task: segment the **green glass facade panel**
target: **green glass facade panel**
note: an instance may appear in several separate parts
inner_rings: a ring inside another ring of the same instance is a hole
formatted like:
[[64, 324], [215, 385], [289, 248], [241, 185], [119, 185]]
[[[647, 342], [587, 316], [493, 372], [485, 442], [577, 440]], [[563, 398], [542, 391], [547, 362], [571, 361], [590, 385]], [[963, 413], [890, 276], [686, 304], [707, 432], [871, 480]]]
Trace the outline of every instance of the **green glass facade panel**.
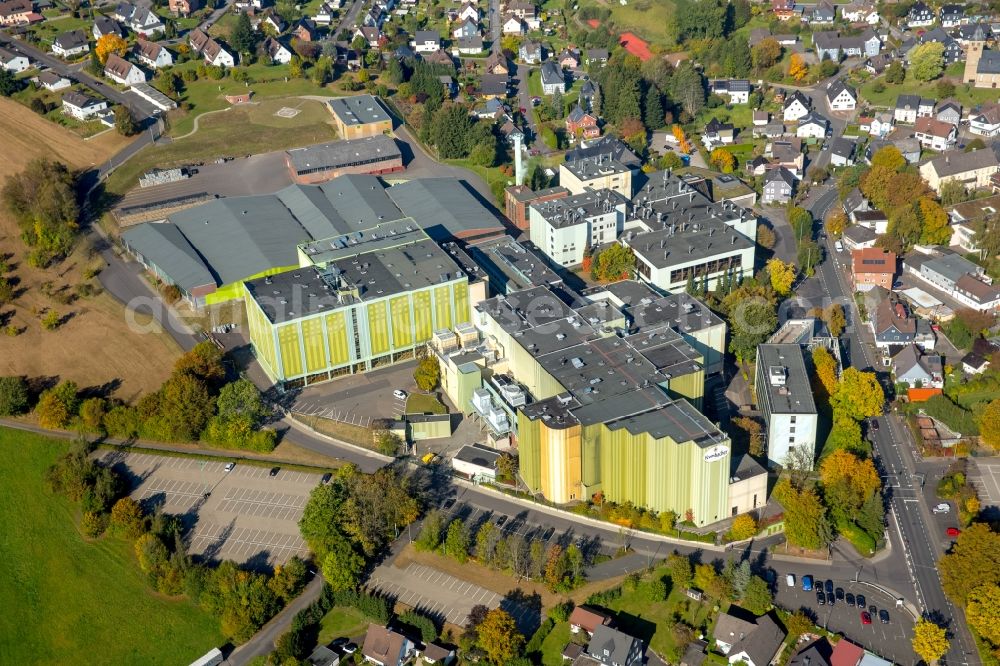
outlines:
[[326, 316], [327, 336], [331, 366], [336, 367], [346, 364], [351, 360], [350, 353], [348, 330], [346, 324], [347, 316], [345, 312], [337, 312]]
[[413, 345], [413, 324], [410, 307], [410, 299], [408, 295], [403, 296], [392, 299], [390, 305], [392, 326], [393, 342], [393, 346], [397, 349], [409, 347]]
[[425, 290], [413, 294], [416, 342], [418, 343], [430, 340], [433, 334], [433, 314], [431, 310], [431, 295], [429, 291]]
[[518, 415], [518, 451], [519, 471], [523, 481], [532, 492], [537, 492], [541, 489], [540, 468], [541, 443], [540, 438], [540, 422], [530, 420], [519, 410]]
[[303, 344], [305, 352], [307, 373], [314, 373], [328, 369], [322, 321], [322, 318], [315, 317], [301, 321]]
[[300, 376], [304, 373], [301, 355], [301, 342], [297, 322], [278, 327], [278, 339], [283, 377], [287, 379]]
[[277, 371], [273, 328], [262, 311], [254, 300], [245, 296], [248, 324], [251, 340], [258, 358], [264, 364], [265, 369], [272, 378], [276, 377]]
[[434, 291], [435, 309], [435, 315], [434, 326], [435, 330], [448, 329], [452, 329], [452, 296], [451, 289], [449, 285], [438, 286]]
[[390, 348], [389, 324], [386, 312], [386, 303], [383, 301], [367, 305], [367, 314], [371, 351], [373, 355], [377, 355], [387, 353]]
[[456, 324], [471, 322], [471, 312], [468, 283], [466, 282], [460, 282], [453, 285], [454, 295]]

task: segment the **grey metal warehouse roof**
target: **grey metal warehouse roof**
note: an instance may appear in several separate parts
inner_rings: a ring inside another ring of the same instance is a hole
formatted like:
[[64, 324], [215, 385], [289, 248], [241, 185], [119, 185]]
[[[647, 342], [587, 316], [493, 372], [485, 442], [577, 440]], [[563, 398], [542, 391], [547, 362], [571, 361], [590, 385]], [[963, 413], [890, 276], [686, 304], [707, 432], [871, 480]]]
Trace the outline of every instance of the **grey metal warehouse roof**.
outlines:
[[405, 217], [387, 196], [383, 185], [376, 176], [351, 174], [343, 176], [323, 184], [314, 186], [291, 185], [275, 194], [292, 214], [310, 233], [313, 239], [317, 240], [351, 232], [371, 228], [385, 222]]
[[439, 241], [454, 237], [459, 238], [488, 230], [503, 230], [503, 224], [459, 181], [449, 178], [413, 179], [389, 188], [387, 193], [397, 206], [416, 221], [432, 238]]
[[346, 125], [351, 126], [385, 121], [390, 119], [389, 113], [377, 98], [371, 95], [360, 95], [333, 99], [328, 101], [329, 109]]
[[381, 135], [350, 140], [331, 142], [285, 151], [290, 163], [297, 173], [308, 173], [324, 170], [335, 169], [370, 160], [401, 158], [401, 152], [392, 137]]
[[125, 232], [122, 237], [125, 244], [154, 264], [182, 288], [189, 290], [195, 287], [216, 284], [216, 278], [178, 228], [170, 223], [151, 223], [139, 225]]

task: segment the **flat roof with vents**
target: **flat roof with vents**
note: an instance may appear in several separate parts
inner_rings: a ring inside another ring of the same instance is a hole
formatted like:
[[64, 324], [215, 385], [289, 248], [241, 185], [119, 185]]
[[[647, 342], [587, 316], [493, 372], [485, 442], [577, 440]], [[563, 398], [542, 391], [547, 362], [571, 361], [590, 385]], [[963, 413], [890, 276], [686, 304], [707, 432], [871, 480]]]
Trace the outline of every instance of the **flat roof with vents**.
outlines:
[[802, 347], [797, 344], [763, 344], [758, 346], [757, 361], [757, 373], [767, 372], [767, 381], [758, 383], [757, 388], [760, 392], [762, 383], [768, 394], [767, 398], [771, 414], [816, 414], [816, 409]]
[[379, 99], [371, 95], [360, 95], [333, 99], [328, 101], [328, 105], [332, 113], [346, 126], [354, 126], [391, 121], [391, 116]]

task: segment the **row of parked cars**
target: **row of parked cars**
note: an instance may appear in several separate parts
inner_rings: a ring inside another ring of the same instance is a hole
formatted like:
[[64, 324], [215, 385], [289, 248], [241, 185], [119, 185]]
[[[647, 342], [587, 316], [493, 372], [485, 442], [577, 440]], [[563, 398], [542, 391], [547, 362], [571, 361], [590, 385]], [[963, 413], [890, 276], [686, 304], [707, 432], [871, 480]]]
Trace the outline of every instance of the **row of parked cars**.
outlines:
[[[839, 601], [843, 602], [850, 607], [857, 607], [860, 611], [860, 620], [863, 625], [870, 625], [873, 621], [876, 616], [882, 624], [889, 624], [890, 616], [886, 609], [879, 609], [874, 605], [867, 605], [866, 597], [862, 594], [845, 593], [844, 589], [840, 587], [835, 588], [832, 580], [814, 580], [811, 575], [804, 575], [801, 580], [802, 590], [808, 592], [815, 591], [817, 604], [821, 606], [826, 605], [834, 606]], [[795, 574], [788, 574], [785, 581], [789, 587], [796, 587]]]

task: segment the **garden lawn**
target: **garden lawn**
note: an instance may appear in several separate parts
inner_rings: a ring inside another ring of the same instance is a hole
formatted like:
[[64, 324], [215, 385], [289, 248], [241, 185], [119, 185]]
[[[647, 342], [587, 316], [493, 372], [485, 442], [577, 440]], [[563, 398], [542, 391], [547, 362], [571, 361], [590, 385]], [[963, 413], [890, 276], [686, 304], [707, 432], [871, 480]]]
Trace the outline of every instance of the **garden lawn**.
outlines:
[[427, 413], [436, 414], [446, 414], [448, 409], [433, 395], [418, 393], [412, 393], [407, 397], [406, 406], [406, 413], [411, 414], [423, 414]]
[[0, 578], [0, 637], [0, 664], [20, 664], [85, 662], [89, 664], [181, 664], [190, 662], [222, 643], [218, 620], [185, 600], [174, 601], [159, 597], [150, 591], [127, 542], [109, 537], [88, 544], [76, 529], [76, 506], [61, 496], [52, 495], [44, 486], [43, 473], [67, 447], [68, 443], [8, 429], [0, 429], [0, 447], [4, 451], [0, 470], [0, 555], [6, 572]]
[[681, 619], [694, 628], [697, 635], [703, 624], [707, 625], [712, 613], [712, 606], [710, 602], [699, 602], [689, 599], [682, 590], [672, 586], [665, 567], [656, 570], [655, 575], [665, 577], [670, 591], [665, 601], [651, 602], [647, 593], [649, 577], [635, 589], [631, 591], [623, 587], [622, 596], [611, 603], [609, 609], [616, 613], [617, 625], [621, 630], [644, 641], [662, 657], [669, 660], [669, 655], [676, 647], [670, 629], [674, 622], [673, 617], [675, 612], [680, 613]]
[[[866, 100], [875, 106], [890, 108], [894, 107], [897, 97], [902, 94], [913, 94], [926, 96], [929, 89], [933, 89], [937, 81], [932, 81], [928, 83], [916, 81], [908, 72], [903, 84], [893, 85], [885, 83], [883, 76], [863, 84], [860, 91], [862, 98]], [[996, 99], [996, 91], [991, 89], [979, 89], [966, 84], [960, 84], [955, 86], [954, 98], [967, 108]], [[881, 82], [885, 88], [880, 92], [874, 92], [875, 82]]]
[[572, 636], [568, 622], [558, 622], [542, 643], [541, 652], [543, 666], [560, 666], [564, 663], [562, 655], [562, 651], [569, 642]]
[[319, 638], [319, 645], [326, 645], [336, 638], [343, 637], [355, 637], [365, 633], [369, 624], [369, 620], [361, 612], [354, 608], [337, 606], [331, 609], [323, 618], [320, 625]]
[[607, 8], [611, 10], [611, 20], [620, 32], [631, 31], [639, 37], [649, 42], [667, 46], [673, 45], [668, 26], [672, 24], [674, 20], [675, 6], [672, 0], [630, 0], [625, 6], [619, 2], [601, 2], [587, 3]]

